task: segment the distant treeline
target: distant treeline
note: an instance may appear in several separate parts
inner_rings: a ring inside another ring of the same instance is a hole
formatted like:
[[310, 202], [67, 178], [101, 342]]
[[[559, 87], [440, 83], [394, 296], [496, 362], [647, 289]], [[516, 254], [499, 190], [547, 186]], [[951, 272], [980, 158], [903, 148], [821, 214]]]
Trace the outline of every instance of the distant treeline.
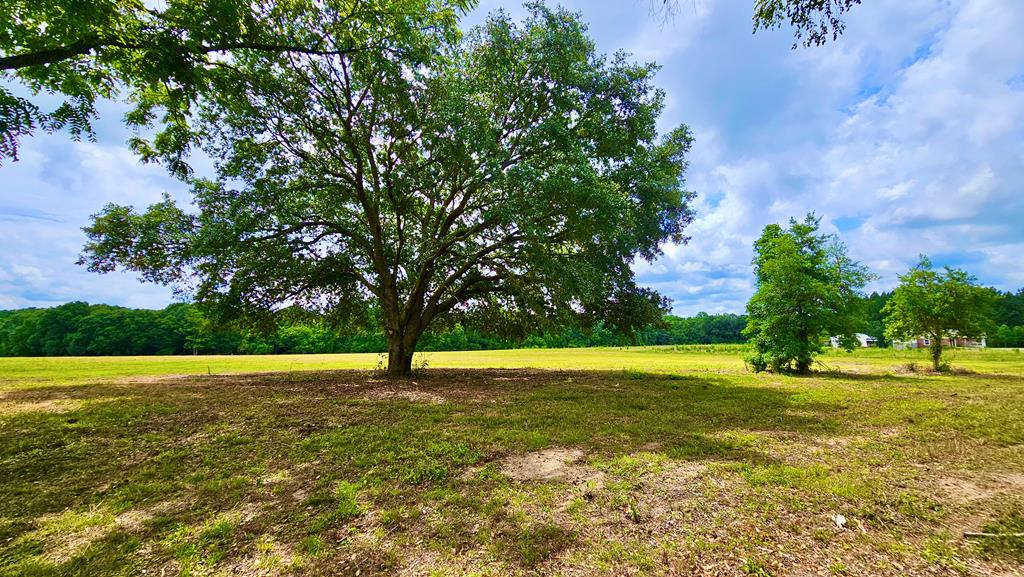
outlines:
[[[284, 322], [270, 330], [218, 326], [210, 322], [196, 305], [184, 303], [173, 304], [161, 310], [138, 309], [74, 302], [55, 307], [0, 311], [0, 356], [96, 356], [119, 355], [242, 354], [386, 352], [386, 339], [381, 331], [346, 331], [332, 328], [322, 319], [308, 317]], [[647, 327], [630, 338], [618, 335], [600, 324], [588, 330], [569, 328], [554, 332], [538, 332], [516, 340], [459, 326], [424, 335], [419, 347], [421, 351], [591, 347], [599, 346], [743, 343], [744, 315], [700, 313], [692, 317], [666, 316], [660, 325]], [[993, 313], [993, 325], [987, 337], [989, 347], [1024, 347], [1024, 288], [1015, 293], [999, 293]], [[881, 311], [891, 293], [873, 293], [866, 298], [864, 332], [878, 338], [884, 347], [884, 319]]]
[[[0, 311], [0, 356], [93, 356], [126, 355], [239, 354], [382, 352], [387, 350], [385, 335], [379, 331], [341, 331], [331, 327], [322, 319], [308, 317], [284, 322], [269, 330], [217, 326], [209, 321], [195, 304], [176, 303], [160, 310], [138, 309], [73, 302], [55, 307]], [[574, 329], [532, 334], [518, 339], [504, 338], [457, 325], [445, 331], [425, 334], [418, 348], [423, 351], [612, 346], [631, 344], [708, 344], [745, 342], [741, 332], [746, 322], [744, 316], [731, 314], [711, 315], [702, 313], [690, 318], [666, 316], [661, 326], [650, 326], [630, 338], [621, 337], [600, 324], [588, 330]]]

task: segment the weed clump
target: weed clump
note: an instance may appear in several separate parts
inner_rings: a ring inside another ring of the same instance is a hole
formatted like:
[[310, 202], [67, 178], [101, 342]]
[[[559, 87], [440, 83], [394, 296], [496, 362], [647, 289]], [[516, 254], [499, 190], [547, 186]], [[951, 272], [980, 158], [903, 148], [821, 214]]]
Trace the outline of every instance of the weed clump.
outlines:
[[985, 537], [979, 540], [977, 544], [980, 551], [984, 554], [991, 557], [998, 557], [1024, 563], [1024, 514], [1024, 510], [1012, 510], [1001, 517], [983, 526], [983, 532], [994, 536]]
[[740, 567], [740, 570], [746, 575], [753, 577], [773, 577], [773, 574], [765, 563], [757, 559], [747, 558]]

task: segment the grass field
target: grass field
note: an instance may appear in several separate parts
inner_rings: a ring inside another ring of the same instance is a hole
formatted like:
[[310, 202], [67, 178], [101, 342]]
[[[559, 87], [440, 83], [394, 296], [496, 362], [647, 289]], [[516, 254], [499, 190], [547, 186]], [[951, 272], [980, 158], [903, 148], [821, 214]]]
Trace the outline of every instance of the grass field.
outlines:
[[239, 357], [0, 359], [0, 575], [702, 575], [1024, 575], [1024, 540], [1018, 537], [964, 538], [963, 532], [1024, 533], [1024, 354], [1016, 351], [954, 351], [955, 374], [923, 373], [928, 360], [922, 352], [865, 351], [826, 354], [813, 377], [757, 375], [746, 372], [739, 347], [707, 347], [496, 351], [429, 353], [416, 361], [427, 366], [409, 381], [386, 381], [375, 371], [378, 355]]

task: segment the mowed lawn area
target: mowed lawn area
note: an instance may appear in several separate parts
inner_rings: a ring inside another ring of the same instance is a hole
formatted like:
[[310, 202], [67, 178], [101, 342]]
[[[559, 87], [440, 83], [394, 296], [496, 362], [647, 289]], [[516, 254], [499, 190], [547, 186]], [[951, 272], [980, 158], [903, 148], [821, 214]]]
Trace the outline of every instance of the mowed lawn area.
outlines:
[[0, 359], [0, 575], [566, 575], [894, 575], [1024, 575], [1024, 538], [1007, 536], [964, 537], [964, 531], [1001, 535], [1024, 533], [1024, 354], [1017, 351], [955, 351], [952, 374], [928, 374], [925, 353], [880, 350], [826, 354], [812, 377], [748, 373], [740, 348], [719, 346], [427, 353], [416, 361], [422, 368], [411, 380], [387, 381], [376, 370], [378, 355]]

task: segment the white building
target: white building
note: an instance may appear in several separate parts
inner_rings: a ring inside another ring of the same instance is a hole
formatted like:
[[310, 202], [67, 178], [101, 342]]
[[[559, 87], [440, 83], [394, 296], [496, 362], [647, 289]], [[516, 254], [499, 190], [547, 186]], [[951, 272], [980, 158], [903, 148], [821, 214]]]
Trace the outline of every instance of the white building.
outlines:
[[[965, 348], [987, 348], [986, 336], [984, 334], [977, 338], [969, 338], [961, 336], [954, 330], [950, 330], [946, 337], [942, 338], [942, 347]], [[917, 338], [905, 341], [893, 341], [893, 348], [898, 350], [922, 348], [928, 348], [931, 344], [930, 338], [922, 336], [917, 337]]]
[[[876, 347], [878, 344], [876, 337], [861, 333], [856, 333], [855, 336], [859, 343], [859, 347]], [[842, 338], [839, 336], [832, 336], [830, 339], [830, 343], [833, 348], [840, 348], [842, 344]]]

